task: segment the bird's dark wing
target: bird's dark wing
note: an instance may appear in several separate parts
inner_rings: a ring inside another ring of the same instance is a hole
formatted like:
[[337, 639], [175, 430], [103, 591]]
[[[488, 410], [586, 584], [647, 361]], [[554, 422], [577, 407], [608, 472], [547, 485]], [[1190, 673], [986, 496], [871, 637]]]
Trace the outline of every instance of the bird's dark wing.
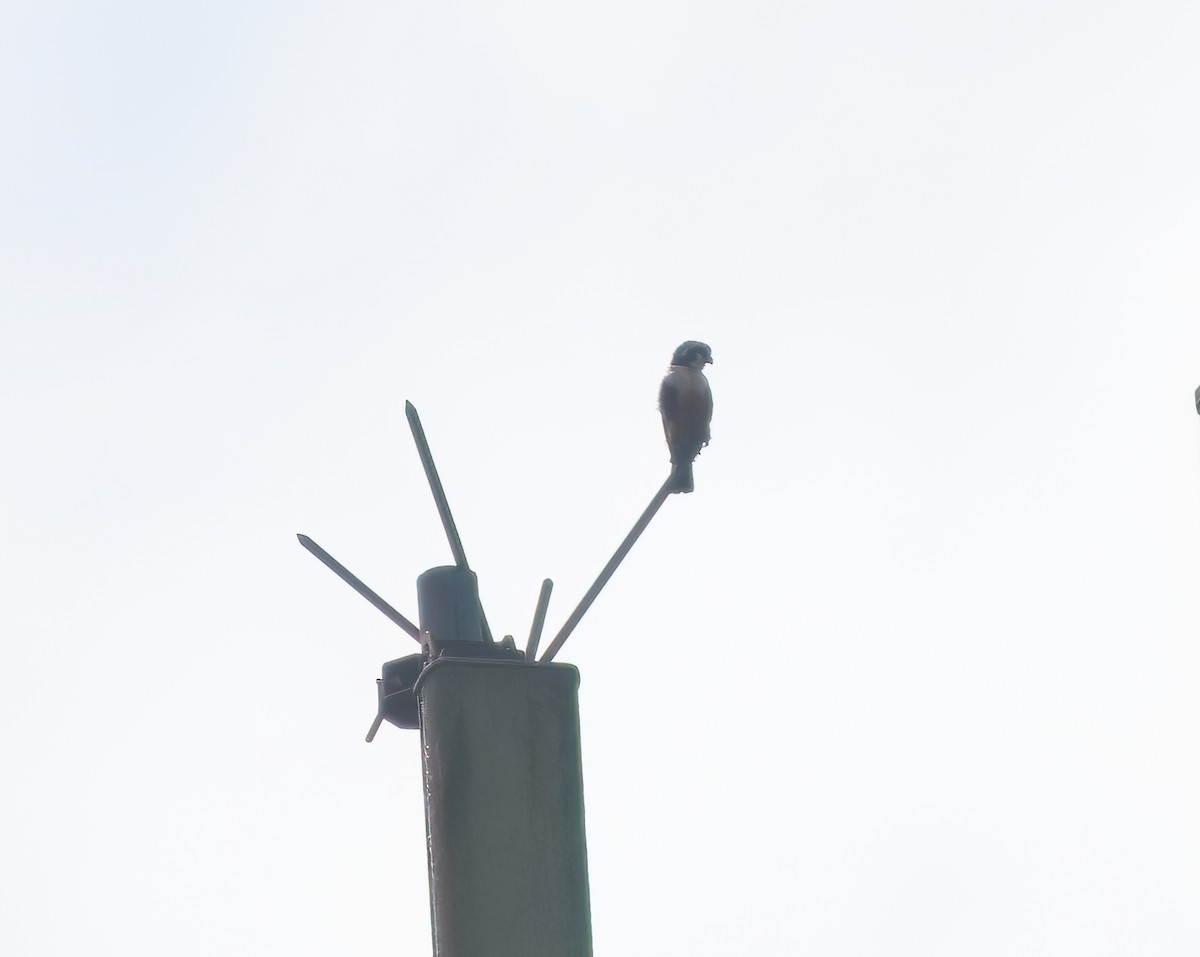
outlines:
[[668, 375], [662, 382], [659, 395], [659, 408], [665, 420], [673, 420], [677, 415], [679, 411], [680, 397], [678, 383], [674, 381], [672, 376]]

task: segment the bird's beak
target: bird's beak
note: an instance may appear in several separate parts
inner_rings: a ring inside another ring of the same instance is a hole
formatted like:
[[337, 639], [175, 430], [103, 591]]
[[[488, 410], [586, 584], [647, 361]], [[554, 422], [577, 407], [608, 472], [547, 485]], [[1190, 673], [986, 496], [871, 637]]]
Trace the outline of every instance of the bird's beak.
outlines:
[[713, 364], [714, 360], [710, 357], [705, 360], [705, 364]]

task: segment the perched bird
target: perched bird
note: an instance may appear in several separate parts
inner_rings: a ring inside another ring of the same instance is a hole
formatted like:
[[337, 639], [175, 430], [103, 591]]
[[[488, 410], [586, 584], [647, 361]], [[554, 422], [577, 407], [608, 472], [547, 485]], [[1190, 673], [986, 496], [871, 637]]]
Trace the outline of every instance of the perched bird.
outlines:
[[711, 419], [713, 406], [710, 386], [703, 372], [704, 366], [713, 362], [710, 346], [704, 343], [690, 340], [683, 343], [675, 350], [669, 370], [660, 387], [659, 406], [673, 467], [674, 486], [671, 491], [688, 493], [694, 490], [692, 463], [702, 447], [709, 444]]

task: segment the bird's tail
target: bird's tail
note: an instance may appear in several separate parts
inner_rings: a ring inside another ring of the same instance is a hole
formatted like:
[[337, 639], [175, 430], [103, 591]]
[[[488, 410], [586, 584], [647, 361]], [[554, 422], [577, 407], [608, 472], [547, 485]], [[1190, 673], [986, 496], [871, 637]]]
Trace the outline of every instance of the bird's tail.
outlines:
[[673, 466], [673, 468], [671, 493], [690, 493], [694, 491], [694, 484], [692, 464], [690, 461]]

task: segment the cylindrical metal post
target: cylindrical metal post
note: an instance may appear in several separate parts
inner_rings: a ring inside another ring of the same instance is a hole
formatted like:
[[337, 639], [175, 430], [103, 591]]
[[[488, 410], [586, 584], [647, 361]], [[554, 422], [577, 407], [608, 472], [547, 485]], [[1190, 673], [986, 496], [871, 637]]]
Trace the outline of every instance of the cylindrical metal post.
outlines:
[[483, 636], [477, 585], [474, 573], [460, 566], [437, 566], [426, 571], [417, 578], [418, 607], [421, 632], [429, 634], [435, 647], [450, 641], [483, 641]]
[[444, 657], [429, 664], [417, 683], [425, 785], [434, 957], [591, 957], [591, 940], [578, 709], [578, 673], [573, 666]]

